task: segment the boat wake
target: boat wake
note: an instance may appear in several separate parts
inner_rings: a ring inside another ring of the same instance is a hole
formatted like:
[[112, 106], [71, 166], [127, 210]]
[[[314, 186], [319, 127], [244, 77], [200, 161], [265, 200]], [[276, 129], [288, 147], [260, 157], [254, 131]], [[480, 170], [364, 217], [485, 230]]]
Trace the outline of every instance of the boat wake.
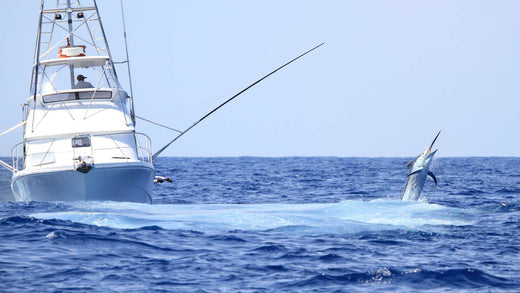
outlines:
[[393, 200], [354, 201], [350, 200], [337, 203], [298, 204], [204, 204], [182, 205], [153, 205], [133, 203], [99, 202], [67, 203], [67, 211], [61, 212], [36, 213], [29, 216], [41, 219], [56, 219], [91, 225], [121, 229], [136, 229], [154, 225], [163, 229], [176, 229], [197, 231], [207, 233], [217, 233], [236, 230], [251, 231], [278, 231], [286, 233], [320, 234], [335, 233], [354, 233], [364, 231], [393, 230], [397, 229], [429, 231], [437, 232], [447, 226], [458, 226], [471, 225], [476, 221], [471, 210], [447, 207], [425, 202], [406, 202]]

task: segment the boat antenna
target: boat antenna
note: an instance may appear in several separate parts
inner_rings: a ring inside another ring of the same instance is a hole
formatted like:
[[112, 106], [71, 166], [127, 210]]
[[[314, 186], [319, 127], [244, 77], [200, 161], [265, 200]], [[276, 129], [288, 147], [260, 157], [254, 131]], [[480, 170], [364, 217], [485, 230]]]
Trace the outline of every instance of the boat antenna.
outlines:
[[185, 130], [183, 131], [167, 144], [155, 153], [152, 156], [152, 160], [156, 158], [160, 154], [174, 142], [206, 118], [215, 112], [226, 104], [257, 84], [286, 66], [314, 50], [323, 45], [324, 43], [318, 45], [298, 56], [286, 63], [261, 78], [248, 86], [209, 112]]
[[128, 75], [130, 91], [130, 96], [132, 97], [131, 102], [132, 103], [131, 107], [132, 119], [135, 125], [135, 116], [133, 102], [133, 91], [131, 74], [129, 57], [127, 39], [126, 26], [124, 14], [123, 4], [123, 0], [120, 0], [121, 13], [122, 17], [124, 35], [125, 47], [126, 55], [126, 59]]

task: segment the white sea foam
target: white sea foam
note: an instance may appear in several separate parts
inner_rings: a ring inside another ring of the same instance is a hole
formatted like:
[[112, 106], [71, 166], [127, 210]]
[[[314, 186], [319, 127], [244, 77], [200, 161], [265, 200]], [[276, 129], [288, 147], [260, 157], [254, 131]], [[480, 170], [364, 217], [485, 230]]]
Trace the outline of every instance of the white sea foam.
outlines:
[[302, 204], [208, 204], [186, 205], [155, 205], [128, 203], [102, 202], [74, 203], [70, 204], [70, 210], [65, 212], [41, 213], [30, 215], [36, 218], [47, 219], [57, 219], [92, 225], [115, 228], [130, 229], [152, 226], [158, 226], [165, 229], [182, 229], [206, 232], [217, 232], [229, 230], [273, 230], [318, 233], [337, 233], [395, 229], [418, 230], [429, 230], [433, 227], [469, 225], [473, 223], [472, 211], [421, 202], [406, 202], [391, 200], [354, 201], [349, 200], [336, 203]]

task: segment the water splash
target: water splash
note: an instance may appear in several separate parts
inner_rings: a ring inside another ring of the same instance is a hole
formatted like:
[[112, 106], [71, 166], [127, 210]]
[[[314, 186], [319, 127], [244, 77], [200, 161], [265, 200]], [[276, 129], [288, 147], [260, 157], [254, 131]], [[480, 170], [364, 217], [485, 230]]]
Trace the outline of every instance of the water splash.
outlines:
[[305, 204], [214, 204], [180, 205], [158, 205], [106, 202], [70, 203], [69, 211], [31, 214], [36, 218], [65, 220], [85, 224], [122, 229], [134, 229], [149, 226], [156, 226], [166, 229], [179, 229], [206, 232], [218, 232], [234, 230], [256, 231], [271, 230], [311, 233], [337, 233], [395, 229], [423, 230], [427, 227], [450, 225], [469, 225], [473, 223], [472, 211], [421, 202], [405, 202], [393, 200], [374, 200], [372, 201], [344, 201], [337, 203]]

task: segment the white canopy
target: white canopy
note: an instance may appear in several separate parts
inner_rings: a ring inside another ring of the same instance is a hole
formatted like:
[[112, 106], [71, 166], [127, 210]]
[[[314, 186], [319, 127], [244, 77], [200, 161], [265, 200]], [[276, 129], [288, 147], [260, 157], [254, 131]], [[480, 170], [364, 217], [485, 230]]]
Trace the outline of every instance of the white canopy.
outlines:
[[94, 66], [103, 66], [109, 58], [109, 56], [86, 56], [82, 57], [69, 57], [65, 58], [51, 59], [40, 61], [41, 65], [51, 66], [72, 65], [76, 68], [84, 68]]

